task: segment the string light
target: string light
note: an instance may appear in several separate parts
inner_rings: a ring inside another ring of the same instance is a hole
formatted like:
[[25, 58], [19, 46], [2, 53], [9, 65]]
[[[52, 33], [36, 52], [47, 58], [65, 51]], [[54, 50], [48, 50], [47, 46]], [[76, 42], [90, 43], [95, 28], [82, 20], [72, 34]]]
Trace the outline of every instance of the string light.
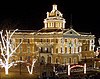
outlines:
[[0, 46], [1, 50], [1, 54], [4, 59], [5, 60], [0, 59], [0, 65], [5, 68], [5, 74], [8, 75], [8, 72], [9, 68], [13, 66], [15, 62], [11, 62], [10, 59], [15, 51], [16, 51], [19, 46], [21, 45], [22, 41], [14, 48], [12, 48], [12, 44], [11, 39], [14, 34], [18, 29], [14, 30], [11, 34], [9, 33], [11, 32], [6, 30], [4, 37], [3, 34], [3, 29], [0, 33], [1, 37]]

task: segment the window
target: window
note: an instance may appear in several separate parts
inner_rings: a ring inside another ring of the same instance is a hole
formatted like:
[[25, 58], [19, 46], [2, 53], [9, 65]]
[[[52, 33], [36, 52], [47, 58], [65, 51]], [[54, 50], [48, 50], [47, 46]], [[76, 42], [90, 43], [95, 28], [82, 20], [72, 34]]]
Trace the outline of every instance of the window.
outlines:
[[47, 48], [45, 46], [45, 51], [47, 51]]
[[92, 42], [93, 44], [93, 39]]
[[76, 58], [74, 58], [73, 63], [76, 64]]
[[64, 59], [64, 64], [66, 64], [66, 59]]
[[68, 61], [68, 63], [71, 63], [71, 58], [69, 58]]
[[56, 62], [58, 65], [58, 59], [56, 57]]
[[67, 47], [65, 47], [65, 53], [67, 53]]
[[61, 54], [62, 52], [62, 47], [61, 49]]
[[20, 56], [20, 60], [22, 60], [22, 56]]
[[28, 53], [30, 53], [30, 48], [28, 46], [27, 51], [28, 49]]
[[41, 52], [43, 52], [43, 48], [41, 46]]
[[47, 49], [47, 53], [49, 53], [48, 48]]
[[72, 32], [69, 33], [72, 34]]
[[58, 43], [58, 39], [56, 39], [56, 43]]
[[47, 24], [47, 29], [48, 27], [48, 22]]
[[76, 45], [76, 38], [74, 41]]
[[85, 51], [88, 51], [88, 47], [86, 45], [85, 47]]
[[67, 42], [67, 39], [65, 39], [65, 42]]
[[20, 41], [21, 43], [21, 39], [19, 39]]
[[61, 43], [63, 43], [62, 39], [61, 38]]
[[80, 52], [80, 47], [78, 47], [78, 52]]
[[48, 42], [49, 42], [48, 38], [47, 41]]
[[56, 48], [56, 53], [58, 53], [58, 48]]
[[28, 38], [28, 45], [30, 41]]
[[27, 61], [30, 62], [30, 56], [27, 56]]
[[42, 38], [41, 41], [42, 43]]
[[93, 50], [93, 46], [91, 46], [91, 50]]

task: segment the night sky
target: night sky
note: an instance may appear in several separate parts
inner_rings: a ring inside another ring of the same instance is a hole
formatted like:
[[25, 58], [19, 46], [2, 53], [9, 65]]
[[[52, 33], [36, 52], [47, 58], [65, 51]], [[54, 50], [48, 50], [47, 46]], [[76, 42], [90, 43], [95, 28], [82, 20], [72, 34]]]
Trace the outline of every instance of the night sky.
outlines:
[[[14, 28], [23, 29], [27, 29], [32, 30], [37, 29], [37, 30], [42, 28], [44, 25], [43, 26], [43, 21], [46, 17], [46, 12], [48, 11], [49, 13], [52, 9], [52, 5], [55, 4], [59, 5], [58, 6], [58, 10], [62, 12], [63, 14], [63, 16], [66, 20], [66, 28], [69, 27], [70, 23], [70, 17], [72, 13], [72, 21], [73, 27], [76, 31], [83, 32], [90, 32], [96, 36], [97, 38], [100, 37], [99, 26], [100, 28], [100, 6], [99, 2], [94, 1], [80, 0], [79, 1], [75, 0], [71, 1], [73, 0], [33, 0], [29, 2], [29, 0], [23, 1], [14, 0], [12, 1], [8, 1], [10, 2], [4, 1], [6, 2], [0, 2], [0, 24], [2, 25], [7, 22], [14, 23], [12, 24], [18, 25], [11, 28], [16, 29]], [[1, 25], [0, 27], [2, 27]]]

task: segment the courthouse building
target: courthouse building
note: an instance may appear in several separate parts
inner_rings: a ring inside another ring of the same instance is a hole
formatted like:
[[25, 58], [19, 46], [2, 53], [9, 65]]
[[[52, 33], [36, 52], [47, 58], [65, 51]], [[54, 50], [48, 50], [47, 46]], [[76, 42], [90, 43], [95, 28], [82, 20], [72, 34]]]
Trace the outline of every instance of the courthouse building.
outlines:
[[44, 22], [44, 27], [41, 29], [36, 31], [32, 30], [21, 30], [17, 31], [13, 37], [13, 41], [15, 45], [15, 46], [19, 44], [20, 41], [24, 38], [23, 42], [19, 48], [17, 50], [15, 54], [15, 59], [28, 60], [32, 60], [32, 58], [38, 58], [40, 63], [44, 63], [59, 64], [66, 64], [70, 63], [72, 64], [76, 64], [80, 61], [86, 57], [86, 58], [90, 58], [94, 57], [94, 50], [95, 36], [90, 33], [81, 32], [77, 32], [75, 29], [71, 28], [73, 27], [67, 28], [65, 24], [66, 22], [67, 21], [63, 18], [63, 14], [57, 9], [57, 5], [55, 3], [52, 7], [52, 11], [51, 12], [47, 12], [47, 17], [44, 19], [43, 24]]

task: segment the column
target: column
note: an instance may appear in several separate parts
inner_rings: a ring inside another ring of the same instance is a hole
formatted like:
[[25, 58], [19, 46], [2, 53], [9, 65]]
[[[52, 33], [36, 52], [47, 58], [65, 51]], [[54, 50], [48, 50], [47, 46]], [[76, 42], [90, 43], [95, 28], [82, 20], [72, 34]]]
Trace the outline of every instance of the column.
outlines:
[[74, 53], [74, 49], [75, 45], [74, 47], [75, 42], [74, 44], [74, 39], [72, 39], [72, 44], [71, 49], [72, 47], [72, 53]]
[[76, 46], [76, 51], [74, 52], [78, 53], [78, 46]]
[[45, 23], [45, 28], [47, 28], [47, 23]]
[[95, 46], [94, 43], [94, 38], [93, 40], [93, 44], [92, 42], [93, 49], [93, 51]]
[[79, 52], [81, 52], [81, 45], [79, 48]]
[[53, 60], [52, 56], [50, 56], [51, 58], [51, 63], [54, 63]]
[[63, 20], [63, 28], [65, 28], [65, 20]]
[[69, 54], [69, 47], [67, 47], [67, 51], [66, 54]]
[[72, 47], [72, 53], [74, 53], [74, 47]]
[[64, 54], [64, 38], [62, 38], [62, 43], [61, 41], [62, 45], [62, 54]]
[[47, 63], [47, 60], [48, 56], [46, 56], [45, 59], [45, 63]]
[[68, 64], [68, 75], [70, 75], [70, 64]]
[[90, 42], [89, 51], [91, 51], [92, 41], [91, 39]]
[[53, 48], [51, 48], [51, 52], [53, 55]]
[[62, 23], [60, 21], [60, 28], [62, 28]]

